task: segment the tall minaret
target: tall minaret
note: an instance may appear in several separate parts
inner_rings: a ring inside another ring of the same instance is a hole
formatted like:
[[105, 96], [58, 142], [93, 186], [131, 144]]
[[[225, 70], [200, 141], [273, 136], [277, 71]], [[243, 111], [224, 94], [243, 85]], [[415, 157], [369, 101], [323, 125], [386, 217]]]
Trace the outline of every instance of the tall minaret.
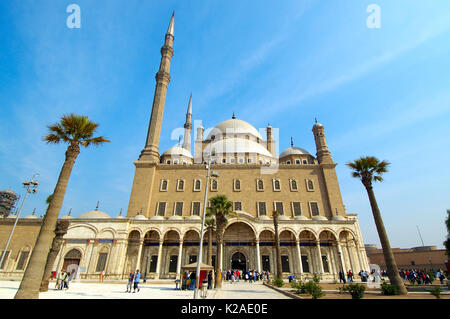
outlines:
[[313, 131], [315, 140], [316, 148], [317, 153], [316, 154], [319, 164], [324, 163], [329, 164], [333, 163], [332, 157], [327, 145], [324, 132], [324, 128], [322, 124], [318, 123], [316, 118], [312, 131]]
[[192, 120], [192, 93], [191, 93], [188, 105], [188, 109], [186, 115], [186, 121], [184, 125], [184, 130], [185, 128], [184, 135], [183, 144], [182, 148], [183, 148], [191, 152], [191, 140]]
[[174, 52], [173, 48], [174, 36], [174, 14], [173, 12], [168, 29], [165, 36], [165, 42], [161, 50], [161, 59], [159, 71], [156, 74], [156, 85], [151, 116], [145, 147], [140, 155], [139, 160], [159, 162], [159, 142], [163, 117], [167, 88], [170, 81], [170, 65]]

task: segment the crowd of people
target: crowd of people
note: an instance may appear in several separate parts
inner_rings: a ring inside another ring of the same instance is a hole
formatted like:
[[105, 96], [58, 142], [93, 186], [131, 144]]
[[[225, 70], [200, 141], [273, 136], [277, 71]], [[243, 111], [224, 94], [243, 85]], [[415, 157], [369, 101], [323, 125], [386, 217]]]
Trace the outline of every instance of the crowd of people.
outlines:
[[63, 290], [65, 291], [69, 289], [69, 285], [75, 275], [75, 270], [73, 270], [70, 273], [64, 269], [62, 269], [59, 273], [55, 275], [56, 279], [55, 289], [59, 290]]
[[241, 271], [237, 269], [231, 269], [224, 271], [223, 276], [223, 277], [227, 281], [231, 283], [236, 282], [240, 282], [238, 281], [243, 280], [246, 282], [252, 283], [258, 281], [264, 281], [262, 280], [270, 281], [270, 273], [269, 271], [265, 271], [259, 272], [255, 270], [251, 270]]

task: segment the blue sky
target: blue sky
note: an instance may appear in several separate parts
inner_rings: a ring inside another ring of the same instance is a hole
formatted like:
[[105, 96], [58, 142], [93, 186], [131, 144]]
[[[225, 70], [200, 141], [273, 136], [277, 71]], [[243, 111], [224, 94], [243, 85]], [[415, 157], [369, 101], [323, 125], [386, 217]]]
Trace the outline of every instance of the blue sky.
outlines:
[[[315, 116], [325, 127], [328, 144], [335, 161], [343, 198], [348, 213], [358, 213], [365, 243], [379, 243], [368, 200], [362, 184], [351, 176], [344, 164], [363, 155], [373, 155], [392, 163], [383, 183], [374, 186], [392, 247], [421, 246], [416, 226], [419, 226], [425, 244], [441, 247], [446, 235], [444, 222], [449, 204], [450, 159], [450, 3], [446, 1], [383, 1], [377, 0], [331, 1], [199, 1], [115, 1], [111, 0], [35, 1], [23, 0], [0, 2], [0, 189], [10, 188], [23, 196], [21, 182], [38, 172], [41, 185], [38, 193], [26, 201], [23, 214], [28, 216], [34, 208], [43, 215], [46, 197], [53, 191], [64, 157], [65, 146], [46, 145], [40, 140], [46, 133], [46, 125], [57, 121], [62, 114], [73, 112], [84, 114], [101, 124], [98, 133], [109, 138], [112, 142], [99, 148], [83, 149], [74, 168], [60, 215], [66, 215], [71, 207], [74, 216], [93, 209], [100, 200], [100, 209], [114, 216], [127, 209], [136, 160], [145, 142], [161, 48], [171, 14], [175, 9], [175, 43], [160, 146], [162, 152], [177, 143], [179, 131], [172, 132], [183, 125], [189, 94], [193, 94], [193, 118], [209, 128], [231, 117], [232, 113], [261, 129], [269, 123], [279, 130], [279, 151], [289, 147], [291, 135], [295, 145], [316, 153], [311, 130]], [[81, 29], [68, 29], [66, 8], [73, 2], [81, 7]], [[374, 3], [381, 7], [381, 29], [369, 29], [366, 24], [368, 5]]]

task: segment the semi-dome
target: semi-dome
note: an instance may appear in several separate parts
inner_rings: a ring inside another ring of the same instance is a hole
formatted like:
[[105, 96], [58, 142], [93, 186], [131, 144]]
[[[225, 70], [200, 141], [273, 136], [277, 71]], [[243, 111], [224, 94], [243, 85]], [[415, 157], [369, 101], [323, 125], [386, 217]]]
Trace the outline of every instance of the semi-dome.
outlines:
[[104, 212], [96, 210], [92, 210], [94, 211], [87, 212], [82, 214], [77, 218], [82, 219], [107, 219], [111, 218], [109, 215]]
[[137, 220], [147, 220], [147, 218], [143, 215], [139, 214], [137, 215], [132, 219]]
[[304, 149], [299, 147], [292, 146], [285, 150], [280, 154], [280, 158], [282, 158], [291, 155], [310, 155], [310, 153]]
[[17, 216], [18, 215], [10, 214], [10, 216], [9, 214], [7, 218], [16, 218]]
[[231, 153], [255, 153], [269, 157], [273, 157], [272, 156], [269, 151], [263, 146], [254, 141], [242, 138], [235, 137], [229, 138], [221, 139], [211, 143], [212, 144], [204, 149], [204, 153], [209, 153], [209, 150], [211, 150], [211, 155], [214, 156], [218, 154]]
[[262, 136], [254, 126], [247, 122], [242, 120], [236, 119], [230, 119], [220, 123], [211, 130], [206, 139], [209, 140], [213, 136], [224, 135], [222, 134], [229, 135], [233, 135], [237, 134], [241, 135], [245, 134], [246, 135], [251, 135], [262, 140], [263, 140]]
[[186, 149], [178, 146], [176, 146], [169, 149], [162, 154], [164, 156], [184, 156], [189, 158], [193, 158], [192, 154]]

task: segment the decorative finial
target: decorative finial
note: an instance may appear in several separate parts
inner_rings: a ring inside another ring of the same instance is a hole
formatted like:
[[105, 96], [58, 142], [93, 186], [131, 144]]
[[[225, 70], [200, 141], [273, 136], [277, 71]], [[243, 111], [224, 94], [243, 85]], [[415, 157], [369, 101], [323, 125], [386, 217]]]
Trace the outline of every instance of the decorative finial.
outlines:
[[233, 111], [232, 119], [236, 119], [235, 114]]
[[178, 147], [181, 147], [181, 143], [182, 135], [179, 136]]
[[317, 123], [318, 122], [316, 116], [315, 119], [315, 123]]
[[95, 210], [98, 211], [99, 206], [99, 202], [98, 200]]
[[167, 34], [169, 34], [173, 36], [174, 36], [174, 10], [170, 21], [170, 22], [167, 32]]
[[36, 215], [35, 214], [36, 209], [35, 207], [32, 213], [32, 216]]
[[119, 216], [122, 216], [122, 207], [120, 210]]
[[71, 207], [68, 213], [68, 216], [72, 216], [71, 215], [72, 208]]

